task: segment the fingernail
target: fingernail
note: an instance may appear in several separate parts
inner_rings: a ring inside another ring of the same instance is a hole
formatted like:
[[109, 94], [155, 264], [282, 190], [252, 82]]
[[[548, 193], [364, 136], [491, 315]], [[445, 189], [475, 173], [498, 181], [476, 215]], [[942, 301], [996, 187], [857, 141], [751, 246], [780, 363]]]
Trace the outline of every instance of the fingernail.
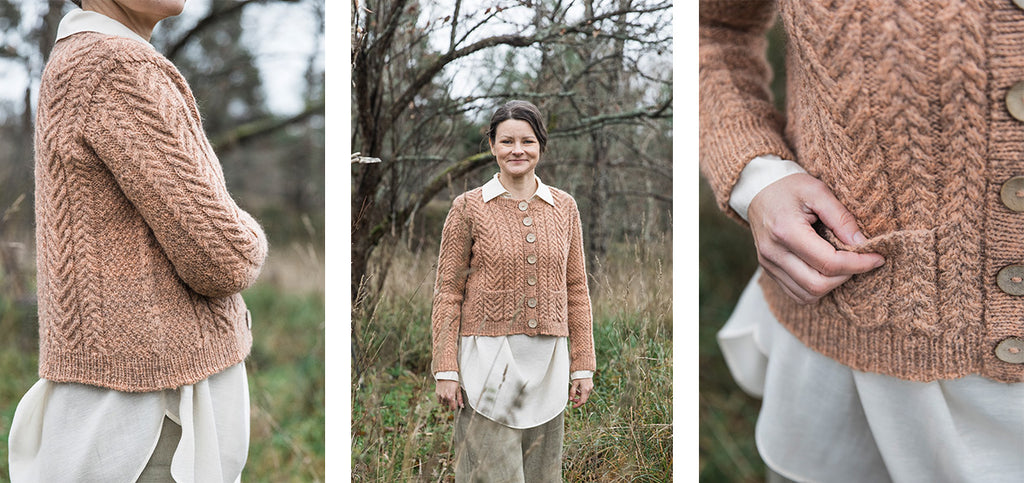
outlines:
[[885, 264], [885, 260], [884, 258], [880, 258], [874, 265], [874, 268], [876, 268], [880, 267]]
[[862, 232], [858, 231], [853, 235], [853, 240], [855, 244], [861, 244], [867, 241], [866, 240], [866, 239]]

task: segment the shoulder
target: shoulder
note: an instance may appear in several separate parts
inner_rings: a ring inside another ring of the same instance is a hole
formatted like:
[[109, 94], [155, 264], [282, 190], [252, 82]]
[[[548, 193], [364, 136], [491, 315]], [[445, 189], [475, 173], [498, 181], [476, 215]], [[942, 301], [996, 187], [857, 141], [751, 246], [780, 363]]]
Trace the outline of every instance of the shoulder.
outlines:
[[578, 207], [574, 198], [567, 192], [558, 188], [548, 186], [549, 189], [555, 202], [555, 206], [561, 208], [563, 207], [572, 211], [578, 211]]
[[54, 48], [50, 64], [66, 64], [78, 66], [94, 66], [101, 69], [112, 70], [122, 66], [127, 67], [153, 66], [162, 69], [173, 67], [168, 60], [151, 46], [132, 39], [94, 32], [80, 32], [58, 41]]
[[460, 194], [453, 200], [449, 210], [448, 218], [455, 216], [462, 219], [472, 218], [474, 212], [477, 212], [482, 204], [482, 198], [481, 189], [477, 188]]
[[482, 192], [482, 187], [479, 187], [463, 193], [459, 195], [453, 200], [452, 207], [462, 207], [470, 205], [482, 204], [483, 197]]

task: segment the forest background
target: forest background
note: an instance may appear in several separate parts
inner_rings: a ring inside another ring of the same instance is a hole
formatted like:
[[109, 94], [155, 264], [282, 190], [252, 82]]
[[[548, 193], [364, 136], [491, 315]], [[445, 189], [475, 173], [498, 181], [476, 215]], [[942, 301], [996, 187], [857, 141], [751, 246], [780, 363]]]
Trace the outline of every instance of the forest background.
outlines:
[[[699, 480], [703, 482], [753, 483], [765, 481], [765, 468], [755, 446], [754, 428], [761, 401], [744, 393], [734, 381], [726, 365], [715, 337], [731, 313], [736, 302], [758, 265], [752, 237], [748, 228], [726, 217], [719, 209], [707, 182], [702, 177], [699, 181], [699, 407]], [[785, 97], [785, 40], [781, 24], [777, 23], [768, 33], [768, 60], [774, 73], [771, 88], [776, 108], [784, 113]]]
[[352, 378], [351, 468], [354, 481], [452, 481], [450, 450], [452, 415], [436, 403], [430, 366], [430, 311], [441, 226], [454, 196], [485, 183], [497, 170], [482, 133], [492, 111], [509, 99], [526, 99], [536, 104], [545, 116], [551, 139], [537, 169], [540, 179], [573, 195], [581, 211], [598, 357], [594, 394], [585, 406], [567, 413], [563, 475], [567, 481], [670, 481], [672, 476], [672, 40], [671, 2], [654, 0], [501, 0], [487, 3], [457, 0], [352, 0], [351, 95]]
[[[189, 0], [182, 15], [160, 22], [151, 43], [177, 66], [194, 90], [207, 134], [222, 164], [229, 191], [241, 207], [256, 216], [268, 234], [271, 251], [258, 282], [242, 294], [252, 314], [254, 343], [247, 365], [252, 416], [250, 450], [243, 481], [323, 481], [325, 465], [324, 362], [324, 7], [324, 0]], [[39, 76], [53, 44], [58, 22], [74, 5], [68, 0], [0, 0], [0, 287], [0, 466], [0, 481], [9, 481], [6, 440], [17, 402], [37, 379], [38, 351], [33, 213], [33, 123]]]

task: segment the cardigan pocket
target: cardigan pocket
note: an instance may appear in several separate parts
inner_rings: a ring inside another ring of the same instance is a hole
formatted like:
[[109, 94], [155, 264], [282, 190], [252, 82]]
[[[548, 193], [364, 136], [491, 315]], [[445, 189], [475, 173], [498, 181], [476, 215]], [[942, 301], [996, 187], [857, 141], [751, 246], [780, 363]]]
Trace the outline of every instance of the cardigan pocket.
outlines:
[[914, 331], [934, 334], [942, 331], [937, 306], [939, 298], [939, 272], [937, 262], [937, 232], [952, 232], [946, 227], [941, 226], [930, 230], [909, 230], [897, 231], [873, 237], [860, 246], [853, 247], [841, 243], [831, 231], [819, 229], [819, 233], [838, 249], [862, 253], [877, 253], [885, 257], [885, 264], [875, 270], [855, 275], [822, 299], [822, 303], [830, 304], [856, 327], [868, 329], [890, 325], [901, 332], [908, 333]]
[[567, 290], [551, 290], [548, 295], [547, 310], [543, 315], [557, 327], [567, 327]]
[[510, 290], [503, 290], [499, 291], [483, 291], [478, 300], [477, 316], [481, 319], [481, 327], [490, 328], [495, 327], [496, 324], [500, 326], [500, 330], [506, 330], [511, 328], [512, 324], [521, 317], [522, 307], [522, 302], [517, 303], [516, 291]]

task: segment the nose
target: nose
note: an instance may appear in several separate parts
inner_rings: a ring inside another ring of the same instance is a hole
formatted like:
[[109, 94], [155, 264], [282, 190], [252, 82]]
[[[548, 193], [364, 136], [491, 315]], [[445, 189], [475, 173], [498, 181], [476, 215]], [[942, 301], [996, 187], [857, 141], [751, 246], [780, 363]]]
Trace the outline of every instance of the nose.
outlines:
[[520, 142], [516, 142], [513, 147], [513, 152], [517, 154], [519, 153], [523, 153], [524, 151], [522, 144]]

